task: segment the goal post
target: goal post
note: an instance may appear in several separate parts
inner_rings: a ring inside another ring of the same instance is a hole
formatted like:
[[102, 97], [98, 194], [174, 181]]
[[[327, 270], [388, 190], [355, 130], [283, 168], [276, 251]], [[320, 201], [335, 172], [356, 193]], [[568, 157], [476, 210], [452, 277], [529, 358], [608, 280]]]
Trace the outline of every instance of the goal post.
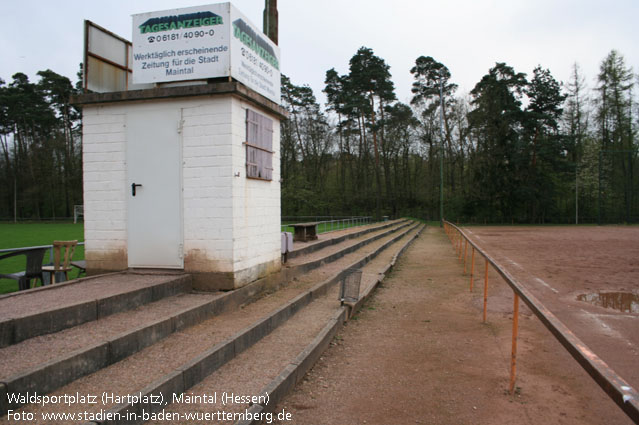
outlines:
[[79, 216], [83, 218], [83, 205], [74, 205], [74, 224], [76, 224], [78, 220]]

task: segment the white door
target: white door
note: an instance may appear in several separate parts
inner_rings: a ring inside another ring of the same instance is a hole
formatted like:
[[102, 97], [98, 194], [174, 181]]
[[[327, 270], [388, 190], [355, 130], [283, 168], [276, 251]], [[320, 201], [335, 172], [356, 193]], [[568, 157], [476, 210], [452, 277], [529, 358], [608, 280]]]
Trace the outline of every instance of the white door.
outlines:
[[181, 160], [181, 136], [179, 132], [180, 127], [181, 111], [177, 109], [159, 109], [150, 105], [140, 107], [127, 114], [127, 138], [128, 262], [129, 267], [162, 268], [183, 268], [182, 193]]

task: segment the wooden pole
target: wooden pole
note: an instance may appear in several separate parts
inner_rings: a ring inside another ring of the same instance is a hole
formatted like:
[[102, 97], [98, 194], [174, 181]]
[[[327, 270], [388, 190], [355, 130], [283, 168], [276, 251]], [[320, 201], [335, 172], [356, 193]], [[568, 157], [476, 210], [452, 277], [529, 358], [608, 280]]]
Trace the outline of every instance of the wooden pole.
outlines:
[[459, 246], [458, 244], [459, 253], [458, 260], [462, 261], [461, 260], [462, 256], [462, 244], [463, 236], [462, 238], [461, 233], [459, 233]]
[[474, 271], [475, 251], [474, 245], [472, 248], [471, 260], [470, 279], [470, 292], [472, 292], [473, 288], [474, 278], [473, 280]]
[[484, 295], [483, 316], [483, 322], [486, 323], [487, 317], [487, 302], [488, 280], [488, 266], [489, 264], [487, 258], [485, 261], [485, 272], [484, 291]]
[[518, 326], [519, 304], [519, 298], [518, 294], [514, 292], [514, 310], [513, 317], [512, 340], [511, 365], [510, 382], [509, 390], [510, 394], [514, 394], [516, 375], [516, 364], [517, 348]]

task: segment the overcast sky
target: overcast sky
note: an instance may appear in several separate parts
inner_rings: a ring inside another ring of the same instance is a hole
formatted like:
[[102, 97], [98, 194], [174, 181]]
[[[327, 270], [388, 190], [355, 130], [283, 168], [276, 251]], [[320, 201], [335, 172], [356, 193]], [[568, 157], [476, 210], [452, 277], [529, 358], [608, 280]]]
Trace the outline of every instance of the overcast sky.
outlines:
[[[369, 47], [389, 65], [399, 101], [410, 101], [412, 77], [409, 71], [418, 55], [431, 56], [451, 69], [452, 81], [460, 86], [460, 93], [469, 92], [496, 62], [505, 62], [517, 71], [530, 75], [537, 64], [549, 69], [557, 80], [566, 82], [570, 77], [572, 65], [578, 62], [590, 88], [594, 86], [600, 62], [613, 49], [618, 50], [636, 73], [639, 69], [639, 0], [421, 0], [319, 0], [279, 0], [279, 39], [281, 50], [281, 69], [296, 85], [309, 84], [322, 102], [326, 98], [321, 94], [326, 70], [334, 67], [341, 74], [348, 73], [348, 62], [360, 46]], [[11, 0], [3, 2], [0, 32], [0, 77], [8, 83], [15, 72], [24, 72], [35, 82], [38, 70], [50, 69], [74, 80], [83, 54], [83, 20], [88, 19], [129, 40], [132, 32], [131, 14], [213, 3], [194, 0]], [[264, 0], [234, 0], [233, 4], [261, 29]]]

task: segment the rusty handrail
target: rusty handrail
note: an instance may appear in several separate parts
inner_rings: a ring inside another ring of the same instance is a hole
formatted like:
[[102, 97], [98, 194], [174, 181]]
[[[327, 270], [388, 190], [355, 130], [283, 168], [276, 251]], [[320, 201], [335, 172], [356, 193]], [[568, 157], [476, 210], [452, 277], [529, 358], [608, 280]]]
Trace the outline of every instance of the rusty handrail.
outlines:
[[[444, 224], [456, 230], [460, 236], [484, 257], [502, 277], [515, 293], [515, 305], [517, 305], [517, 298], [521, 298], [546, 327], [582, 367], [609, 396], [635, 423], [639, 423], [639, 393], [601, 359], [546, 307], [526, 289], [495, 260], [476, 244], [458, 227], [445, 220]], [[516, 347], [516, 341], [513, 341], [514, 347]], [[461, 250], [461, 238], [459, 242]]]

